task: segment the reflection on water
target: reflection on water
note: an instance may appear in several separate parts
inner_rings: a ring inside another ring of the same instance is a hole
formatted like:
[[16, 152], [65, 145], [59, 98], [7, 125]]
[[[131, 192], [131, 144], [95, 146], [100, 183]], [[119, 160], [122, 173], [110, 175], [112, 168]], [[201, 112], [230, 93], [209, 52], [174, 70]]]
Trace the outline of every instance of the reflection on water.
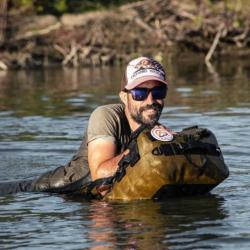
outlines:
[[[49, 248], [79, 249], [151, 249], [152, 245], [156, 249], [216, 249], [219, 241], [227, 236], [227, 231], [220, 228], [229, 229], [224, 221], [228, 216], [228, 212], [225, 206], [225, 200], [221, 197], [214, 195], [210, 195], [201, 197], [180, 199], [171, 199], [167, 202], [146, 201], [126, 202], [103, 202], [97, 201], [89, 202], [72, 200], [66, 197], [51, 196], [44, 194], [17, 194], [14, 199], [8, 198], [0, 198], [0, 203], [3, 208], [0, 214], [0, 221], [3, 228], [0, 233], [0, 240], [11, 247], [18, 246], [34, 246], [38, 247], [45, 246]], [[220, 242], [222, 248], [225, 245]]]
[[113, 69], [109, 67], [102, 67], [104, 68], [86, 69], [71, 69], [67, 68], [59, 69], [50, 69], [43, 71], [26, 71], [8, 72], [4, 75], [0, 76], [0, 110], [4, 111], [13, 112], [17, 115], [46, 115], [50, 116], [76, 113], [79, 111], [84, 112], [88, 112], [92, 110], [101, 102], [105, 95], [104, 104], [106, 100], [118, 99], [112, 95], [118, 92], [119, 86], [120, 69], [118, 68]]
[[[117, 93], [119, 92], [122, 67], [100, 67], [102, 68], [82, 69], [72, 69], [68, 68], [58, 69], [50, 69], [42, 71], [31, 71], [1, 72], [0, 79], [0, 110], [4, 111], [13, 112], [17, 115], [46, 115], [50, 116], [76, 113], [81, 112], [89, 112], [98, 105], [118, 101]], [[206, 65], [192, 58], [192, 61], [183, 59], [167, 65], [168, 78], [170, 83], [167, 104], [171, 106], [181, 106], [196, 111], [216, 110], [230, 107], [248, 107], [250, 102], [250, 88], [249, 83], [250, 67], [248, 61], [242, 61], [230, 64], [226, 61], [219, 64], [216, 68], [217, 72], [210, 73]]]
[[[78, 249], [232, 249], [248, 249], [250, 245], [249, 220], [250, 214], [249, 210], [250, 198], [249, 191], [250, 113], [250, 65], [247, 61], [231, 62], [227, 60], [215, 64], [212, 68], [208, 68], [198, 59], [192, 57], [166, 61], [169, 83], [169, 92], [163, 112], [161, 122], [175, 130], [179, 130], [187, 126], [198, 125], [209, 128], [215, 132], [231, 174], [227, 180], [213, 190], [211, 195], [181, 199], [172, 199], [162, 202], [148, 201], [126, 202], [108, 202], [73, 200], [68, 197], [35, 193], [20, 193], [15, 195], [0, 197], [0, 249], [7, 249]], [[78, 148], [91, 111], [99, 105], [118, 101], [118, 95], [122, 66], [85, 69], [49, 69], [45, 70], [0, 72], [0, 181], [33, 177], [67, 162]]]
[[[183, 248], [193, 247], [200, 244], [205, 238], [214, 239], [218, 238], [217, 234], [210, 230], [210, 227], [220, 227], [223, 222], [217, 222], [223, 220], [226, 216], [226, 212], [223, 207], [224, 202], [223, 198], [209, 195], [205, 197], [180, 199], [177, 200], [173, 199], [168, 202], [140, 201], [141, 202], [117, 203], [93, 202], [90, 207], [90, 217], [88, 217], [92, 222], [89, 232], [89, 236], [94, 246], [101, 246], [105, 243], [110, 246], [119, 248], [136, 249], [148, 249], [151, 245], [157, 249], [166, 249], [175, 245], [182, 245], [186, 247]], [[210, 245], [208, 249], [214, 249], [214, 245]], [[194, 237], [191, 236], [196, 232]]]

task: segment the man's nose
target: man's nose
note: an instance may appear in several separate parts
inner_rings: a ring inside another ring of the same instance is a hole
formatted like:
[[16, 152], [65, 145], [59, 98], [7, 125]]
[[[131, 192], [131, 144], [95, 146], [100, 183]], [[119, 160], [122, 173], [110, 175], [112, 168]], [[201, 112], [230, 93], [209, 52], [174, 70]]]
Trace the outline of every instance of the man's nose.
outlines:
[[149, 104], [155, 103], [156, 100], [153, 98], [152, 93], [151, 91], [150, 91], [145, 101], [148, 105]]

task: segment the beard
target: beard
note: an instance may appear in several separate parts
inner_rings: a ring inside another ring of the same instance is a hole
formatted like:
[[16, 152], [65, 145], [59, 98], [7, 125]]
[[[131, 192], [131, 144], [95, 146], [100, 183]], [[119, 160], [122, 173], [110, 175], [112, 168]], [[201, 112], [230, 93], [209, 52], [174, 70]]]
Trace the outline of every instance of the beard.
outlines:
[[[131, 117], [133, 120], [139, 124], [148, 126], [150, 127], [155, 125], [158, 121], [162, 112], [163, 107], [164, 106], [158, 103], [152, 103], [154, 104], [144, 106], [144, 107], [139, 108], [139, 110], [136, 110], [131, 107], [130, 106], [130, 111]], [[151, 114], [150, 113], [147, 117], [143, 116], [143, 112], [148, 110], [154, 110], [155, 112]]]

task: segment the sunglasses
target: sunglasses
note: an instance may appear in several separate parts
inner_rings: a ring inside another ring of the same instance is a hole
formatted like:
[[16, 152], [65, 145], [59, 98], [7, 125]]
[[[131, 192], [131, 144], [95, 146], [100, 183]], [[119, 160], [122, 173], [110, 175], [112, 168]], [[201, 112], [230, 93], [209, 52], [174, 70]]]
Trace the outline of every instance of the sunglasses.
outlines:
[[142, 101], [146, 99], [151, 91], [152, 95], [152, 98], [155, 99], [163, 99], [166, 97], [167, 91], [167, 87], [165, 86], [157, 86], [155, 87], [150, 89], [148, 88], [135, 88], [131, 90], [127, 90], [125, 91], [131, 93], [133, 100], [138, 101]]

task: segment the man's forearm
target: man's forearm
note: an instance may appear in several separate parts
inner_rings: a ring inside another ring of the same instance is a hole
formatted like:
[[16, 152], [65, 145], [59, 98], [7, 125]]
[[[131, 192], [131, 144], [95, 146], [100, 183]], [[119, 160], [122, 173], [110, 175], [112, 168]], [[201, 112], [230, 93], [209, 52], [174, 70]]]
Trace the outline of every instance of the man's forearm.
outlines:
[[98, 166], [96, 170], [96, 176], [92, 176], [93, 180], [101, 178], [109, 177], [113, 175], [114, 175], [117, 170], [119, 161], [126, 155], [128, 154], [129, 150], [125, 150], [125, 151], [118, 155], [110, 159], [105, 161]]

